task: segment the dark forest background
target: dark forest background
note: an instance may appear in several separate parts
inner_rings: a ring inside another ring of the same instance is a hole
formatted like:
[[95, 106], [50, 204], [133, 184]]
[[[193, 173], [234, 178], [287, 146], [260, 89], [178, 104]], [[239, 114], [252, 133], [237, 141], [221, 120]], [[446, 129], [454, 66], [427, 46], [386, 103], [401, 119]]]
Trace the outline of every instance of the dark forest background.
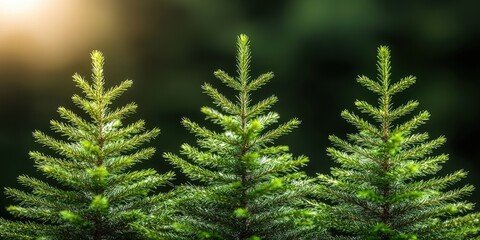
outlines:
[[[279, 113], [284, 121], [296, 116], [303, 121], [301, 127], [277, 142], [288, 145], [295, 155], [307, 155], [311, 163], [304, 169], [313, 177], [317, 172], [326, 173], [333, 164], [325, 150], [329, 145], [328, 136], [332, 134], [342, 137], [356, 130], [339, 117], [342, 109], [354, 110], [354, 99], [364, 99], [376, 102], [373, 95], [354, 81], [358, 75], [376, 76], [376, 48], [381, 44], [390, 46], [393, 57], [393, 81], [410, 74], [418, 77], [417, 83], [394, 100], [398, 105], [414, 98], [420, 102], [419, 110], [428, 110], [433, 117], [420, 131], [428, 131], [431, 137], [445, 135], [449, 141], [437, 153], [450, 153], [450, 159], [439, 174], [444, 175], [461, 168], [469, 171], [469, 177], [460, 184], [472, 184], [479, 188], [469, 200], [480, 203], [480, 167], [478, 155], [480, 132], [480, 70], [479, 66], [480, 38], [479, 1], [471, 0], [444, 1], [304, 0], [279, 1], [275, 0], [253, 1], [200, 0], [102, 1], [85, 0], [76, 2], [74, 7], [63, 6], [74, 1], [59, 1], [44, 8], [50, 12], [29, 19], [16, 27], [0, 23], [0, 187], [21, 187], [16, 181], [17, 175], [26, 174], [44, 179], [35, 169], [27, 153], [31, 150], [47, 151], [33, 140], [31, 132], [36, 129], [58, 136], [49, 130], [49, 119], [59, 119], [56, 109], [61, 105], [79, 112], [69, 98], [79, 92], [70, 78], [75, 72], [90, 77], [90, 51], [96, 49], [103, 51], [106, 57], [106, 82], [110, 86], [128, 78], [134, 80], [134, 86], [117, 102], [116, 107], [134, 100], [139, 106], [138, 113], [129, 120], [145, 119], [149, 128], [158, 126], [163, 132], [151, 145], [157, 147], [158, 151], [154, 158], [136, 167], [141, 168], [153, 168], [162, 173], [171, 169], [161, 155], [164, 151], [177, 153], [182, 142], [194, 143], [195, 137], [180, 126], [180, 119], [185, 116], [197, 122], [210, 126], [199, 111], [201, 106], [212, 105], [211, 100], [200, 89], [201, 83], [208, 82], [230, 94], [212, 74], [217, 69], [225, 70], [233, 75], [235, 71], [235, 42], [237, 34], [244, 33], [251, 37], [253, 56], [252, 72], [254, 76], [272, 70], [277, 77], [253, 97], [259, 99], [274, 94], [281, 99], [273, 110]], [[0, 216], [8, 217], [4, 209], [13, 202], [1, 193], [0, 198]], [[175, 185], [186, 181], [178, 170]], [[28, 26], [37, 31], [21, 30], [21, 26]]]

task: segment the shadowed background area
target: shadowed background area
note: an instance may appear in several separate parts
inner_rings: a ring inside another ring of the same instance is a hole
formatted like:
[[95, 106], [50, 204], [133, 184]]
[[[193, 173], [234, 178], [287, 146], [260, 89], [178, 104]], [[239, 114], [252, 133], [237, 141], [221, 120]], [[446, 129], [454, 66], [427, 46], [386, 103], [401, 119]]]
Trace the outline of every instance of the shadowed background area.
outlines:
[[[134, 86], [116, 103], [116, 107], [134, 100], [139, 106], [138, 113], [128, 120], [145, 119], [149, 128], [158, 126], [163, 132], [151, 145], [157, 147], [158, 151], [154, 158], [136, 166], [140, 168], [154, 168], [162, 173], [172, 169], [161, 156], [162, 152], [177, 152], [183, 142], [194, 143], [195, 137], [180, 126], [180, 119], [185, 116], [204, 125], [213, 126], [205, 121], [199, 107], [213, 104], [200, 88], [202, 83], [209, 82], [233, 97], [211, 73], [219, 68], [235, 75], [235, 43], [237, 34], [244, 33], [251, 37], [253, 55], [252, 76], [273, 70], [276, 77], [253, 97], [256, 101], [275, 93], [280, 100], [274, 109], [286, 121], [295, 116], [303, 121], [301, 127], [277, 142], [288, 146], [295, 155], [307, 154], [311, 162], [305, 169], [312, 177], [317, 172], [327, 173], [334, 162], [325, 154], [329, 135], [334, 134], [342, 138], [356, 130], [339, 117], [342, 109], [354, 110], [354, 99], [376, 101], [375, 96], [355, 82], [356, 75], [376, 76], [376, 47], [381, 44], [390, 46], [393, 57], [393, 82], [407, 75], [418, 76], [417, 84], [394, 99], [398, 105], [414, 98], [420, 102], [420, 109], [428, 110], [432, 115], [431, 120], [419, 130], [429, 132], [431, 137], [446, 135], [448, 143], [435, 153], [449, 153], [451, 158], [441, 171], [441, 176], [461, 168], [471, 172], [463, 184], [470, 183], [480, 188], [480, 165], [477, 158], [480, 112], [480, 83], [478, 77], [480, 73], [476, 59], [480, 56], [480, 22], [477, 17], [480, 2], [472, 0], [442, 1], [384, 1], [292, 0], [236, 1], [214, 0], [207, 1], [189, 0], [98, 1], [30, 0], [0, 0], [0, 187], [20, 187], [16, 180], [17, 175], [26, 174], [44, 179], [35, 169], [27, 153], [31, 150], [47, 151], [33, 140], [31, 132], [36, 128], [55, 136], [49, 129], [49, 119], [59, 119], [56, 109], [61, 105], [79, 112], [69, 98], [78, 91], [70, 77], [76, 72], [86, 77], [90, 76], [90, 51], [96, 49], [103, 51], [106, 57], [106, 82], [110, 86], [128, 78], [134, 80]], [[7, 217], [5, 207], [13, 203], [2, 194], [0, 200], [0, 216]], [[469, 200], [479, 203], [480, 193], [479, 188]], [[176, 184], [184, 182], [184, 176], [177, 171]]]

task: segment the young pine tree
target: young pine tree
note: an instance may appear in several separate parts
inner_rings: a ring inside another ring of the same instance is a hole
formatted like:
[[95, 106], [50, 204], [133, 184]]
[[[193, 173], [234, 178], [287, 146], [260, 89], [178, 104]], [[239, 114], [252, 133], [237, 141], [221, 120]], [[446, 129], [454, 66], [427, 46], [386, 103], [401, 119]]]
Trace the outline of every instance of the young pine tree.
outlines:
[[165, 183], [172, 177], [172, 173], [160, 175], [153, 169], [133, 171], [129, 169], [138, 162], [150, 158], [155, 152], [154, 148], [139, 148], [143, 144], [158, 136], [159, 129], [145, 130], [143, 119], [125, 126], [121, 123], [127, 116], [135, 112], [137, 106], [133, 103], [115, 109], [111, 108], [112, 101], [117, 98], [133, 84], [129, 79], [117, 86], [107, 89], [104, 86], [103, 66], [104, 58], [100, 52], [94, 51], [91, 55], [93, 63], [93, 83], [89, 83], [76, 73], [73, 77], [74, 81], [83, 92], [85, 96], [74, 95], [71, 100], [91, 118], [85, 119], [71, 111], [61, 107], [57, 110], [65, 122], [51, 121], [52, 130], [62, 135], [67, 140], [58, 140], [36, 130], [33, 135], [37, 142], [53, 150], [58, 156], [52, 156], [34, 151], [29, 153], [39, 171], [58, 184], [54, 185], [25, 175], [18, 177], [19, 182], [31, 191], [24, 191], [11, 188], [6, 188], [6, 194], [19, 203], [7, 209], [13, 216], [29, 220], [25, 222], [0, 219], [0, 239], [47, 239], [52, 240], [69, 239], [101, 240], [144, 239], [132, 228], [132, 224], [148, 215], [153, 205], [162, 206], [162, 194], [152, 194], [156, 187]]
[[187, 119], [183, 119], [182, 124], [198, 137], [198, 148], [187, 144], [182, 144], [181, 153], [187, 160], [170, 153], [165, 154], [165, 157], [191, 179], [199, 182], [199, 185], [188, 185], [177, 188], [181, 198], [177, 204], [178, 213], [174, 227], [179, 233], [178, 239], [219, 239], [234, 240], [301, 239], [303, 229], [308, 228], [308, 222], [302, 222], [307, 211], [302, 209], [305, 197], [310, 191], [310, 182], [303, 173], [297, 170], [309, 160], [302, 156], [295, 159], [288, 151], [288, 147], [274, 145], [274, 140], [296, 128], [300, 122], [295, 118], [283, 124], [275, 126], [279, 118], [279, 114], [268, 111], [277, 100], [274, 95], [252, 105], [251, 93], [264, 85], [273, 77], [272, 73], [263, 74], [252, 80], [250, 76], [250, 50], [248, 36], [239, 35], [237, 45], [237, 77], [232, 77], [219, 69], [214, 75], [223, 83], [237, 92], [235, 100], [231, 101], [208, 83], [203, 84], [203, 90], [211, 97], [219, 109], [204, 106], [201, 110], [209, 120], [221, 127], [220, 132], [207, 129]]
[[364, 101], [356, 101], [355, 104], [359, 111], [372, 117], [376, 125], [346, 110], [342, 112], [341, 116], [358, 129], [358, 133], [348, 135], [348, 140], [343, 140], [335, 136], [329, 137], [336, 148], [328, 148], [328, 154], [341, 166], [332, 168], [331, 176], [319, 175], [321, 186], [320, 195], [334, 204], [329, 210], [333, 220], [332, 224], [338, 239], [407, 239], [435, 240], [442, 239], [475, 239], [480, 229], [479, 213], [466, 213], [473, 209], [474, 205], [462, 199], [471, 194], [474, 186], [468, 185], [455, 189], [450, 189], [451, 185], [466, 177], [466, 171], [460, 170], [443, 177], [430, 177], [441, 169], [441, 165], [449, 158], [446, 154], [431, 155], [432, 151], [441, 146], [445, 141], [445, 137], [439, 137], [430, 141], [427, 133], [415, 133], [416, 129], [428, 120], [429, 112], [422, 111], [404, 123], [398, 123], [399, 119], [412, 112], [418, 105], [418, 101], [410, 101], [400, 106], [393, 106], [392, 97], [415, 83], [415, 77], [408, 76], [395, 83], [390, 82], [390, 50], [382, 45], [378, 50], [378, 79], [374, 81], [364, 76], [359, 77], [357, 81], [362, 85], [379, 96], [378, 105], [372, 105]]

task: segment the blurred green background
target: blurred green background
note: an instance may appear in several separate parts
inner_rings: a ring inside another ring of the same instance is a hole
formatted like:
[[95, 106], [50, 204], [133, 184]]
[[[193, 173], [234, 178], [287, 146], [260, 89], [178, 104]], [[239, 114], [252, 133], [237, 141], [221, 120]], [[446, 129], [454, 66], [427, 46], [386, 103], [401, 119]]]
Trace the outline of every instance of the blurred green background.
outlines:
[[[418, 76], [418, 83], [396, 98], [397, 105], [413, 98], [421, 101], [420, 109], [427, 109], [433, 117], [420, 131], [428, 131], [432, 137], [446, 135], [448, 143], [436, 153], [450, 153], [451, 159], [441, 171], [442, 175], [461, 168], [470, 171], [469, 177], [462, 184], [470, 183], [480, 188], [478, 156], [480, 86], [478, 60], [480, 53], [480, 21], [478, 17], [479, 1], [471, 0], [441, 1], [307, 0], [276, 1], [192, 0], [93, 1], [33, 0], [0, 0], [0, 187], [20, 187], [16, 180], [17, 175], [28, 174], [44, 179], [34, 168], [27, 154], [31, 150], [46, 150], [32, 140], [32, 130], [37, 129], [50, 133], [49, 119], [59, 119], [56, 109], [61, 105], [79, 112], [69, 98], [78, 91], [70, 78], [76, 71], [86, 77], [90, 76], [90, 50], [97, 49], [105, 53], [107, 84], [114, 85], [127, 78], [134, 80], [134, 86], [117, 102], [117, 106], [134, 100], [139, 106], [138, 113], [129, 120], [145, 119], [150, 128], [158, 126], [163, 132], [151, 145], [158, 148], [155, 158], [137, 166], [141, 168], [151, 167], [163, 172], [172, 169], [161, 157], [162, 152], [177, 152], [183, 142], [194, 143], [195, 137], [180, 126], [180, 119], [185, 116], [195, 121], [210, 126], [199, 111], [201, 106], [212, 105], [210, 99], [202, 93], [201, 84], [208, 81], [220, 89], [226, 90], [212, 75], [213, 71], [220, 68], [234, 75], [235, 71], [235, 42], [237, 34], [244, 33], [251, 37], [253, 55], [252, 74], [256, 75], [272, 70], [277, 77], [253, 97], [258, 100], [275, 93], [280, 99], [275, 108], [284, 121], [296, 116], [303, 121], [301, 128], [277, 141], [288, 146], [295, 155], [307, 155], [311, 162], [304, 170], [314, 177], [316, 172], [327, 173], [334, 162], [326, 156], [329, 135], [334, 134], [341, 137], [356, 130], [338, 116], [343, 109], [354, 109], [354, 99], [363, 99], [375, 102], [375, 98], [355, 81], [357, 75], [376, 76], [376, 47], [381, 44], [390, 46], [393, 56], [393, 81], [407, 75]], [[1, 216], [8, 217], [3, 208], [13, 203], [2, 194], [0, 200]], [[468, 200], [480, 202], [479, 188]], [[9, 1], [27, 2], [25, 6], [8, 6]], [[183, 175], [177, 171], [177, 184], [185, 181]]]

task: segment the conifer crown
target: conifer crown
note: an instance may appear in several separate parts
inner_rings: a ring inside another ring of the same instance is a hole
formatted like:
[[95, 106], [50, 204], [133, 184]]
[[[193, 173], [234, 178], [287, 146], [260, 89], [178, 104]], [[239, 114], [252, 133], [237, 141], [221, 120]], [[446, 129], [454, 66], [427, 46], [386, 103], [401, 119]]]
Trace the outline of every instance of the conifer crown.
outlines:
[[134, 102], [115, 109], [110, 108], [113, 101], [122, 95], [133, 83], [129, 80], [123, 81], [119, 85], [106, 89], [103, 71], [104, 59], [102, 52], [95, 51], [91, 53], [92, 65], [92, 83], [77, 74], [73, 75], [73, 80], [82, 91], [83, 96], [75, 94], [72, 99], [75, 104], [86, 113], [88, 120], [63, 107], [57, 109], [64, 122], [54, 120], [50, 121], [52, 130], [66, 139], [62, 141], [37, 130], [33, 133], [35, 140], [52, 151], [56, 156], [34, 151], [30, 152], [30, 156], [34, 161], [38, 170], [57, 184], [52, 186], [49, 182], [23, 175], [17, 179], [21, 184], [30, 189], [29, 192], [12, 188], [6, 188], [6, 194], [19, 204], [8, 207], [8, 211], [16, 217], [30, 219], [27, 222], [0, 220], [0, 236], [4, 239], [99, 239], [144, 239], [133, 227], [133, 224], [149, 215], [154, 208], [161, 207], [164, 199], [163, 195], [153, 193], [154, 189], [168, 181], [173, 176], [172, 172], [160, 176], [154, 169], [138, 170], [128, 170], [134, 165], [153, 156], [155, 149], [151, 147], [139, 148], [159, 134], [159, 129], [145, 130], [145, 122], [140, 120], [125, 126], [122, 122], [128, 116], [134, 113], [137, 107]]
[[448, 158], [447, 154], [431, 155], [433, 151], [445, 143], [446, 139], [442, 135], [430, 141], [428, 133], [415, 133], [416, 129], [427, 122], [430, 115], [427, 111], [421, 111], [408, 121], [401, 123], [397, 122], [415, 110], [418, 105], [418, 101], [410, 101], [403, 105], [394, 106], [392, 99], [394, 95], [410, 87], [417, 79], [412, 76], [405, 77], [396, 82], [391, 82], [390, 50], [385, 46], [379, 46], [377, 58], [377, 81], [361, 75], [356, 79], [360, 84], [378, 95], [378, 106], [359, 100], [355, 101], [355, 105], [360, 112], [371, 117], [375, 123], [368, 121], [348, 110], [343, 110], [341, 116], [358, 129], [357, 133], [347, 135], [347, 141], [332, 135], [330, 139], [335, 146], [327, 149], [328, 155], [334, 159], [339, 166], [331, 169], [331, 175], [319, 174], [320, 186], [319, 195], [333, 204], [327, 210], [332, 218], [333, 233], [337, 234], [337, 238], [356, 239], [476, 239], [480, 230], [479, 213], [468, 213], [475, 205], [461, 199], [471, 194], [474, 188], [470, 184], [453, 190], [447, 189], [467, 176], [464, 170], [460, 170], [444, 177], [426, 178], [437, 173]]

